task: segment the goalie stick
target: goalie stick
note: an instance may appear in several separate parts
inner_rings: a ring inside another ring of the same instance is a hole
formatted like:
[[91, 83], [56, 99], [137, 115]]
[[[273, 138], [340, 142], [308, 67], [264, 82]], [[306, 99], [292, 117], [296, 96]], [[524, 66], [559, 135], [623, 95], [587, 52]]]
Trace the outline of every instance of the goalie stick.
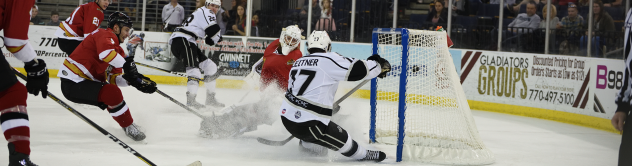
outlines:
[[[340, 108], [338, 104], [340, 103], [347, 98], [364, 85], [371, 80], [365, 80], [359, 84], [336, 101], [335, 103], [334, 101], [334, 107], [333, 114], [336, 114], [339, 110]], [[260, 143], [273, 146], [282, 146], [284, 145], [294, 138], [294, 137], [292, 134], [291, 136], [281, 141], [277, 141], [269, 140], [264, 138], [258, 137], [257, 140]]]
[[[89, 124], [93, 127], [99, 131], [104, 135], [109, 138], [113, 141], [121, 146], [129, 152], [131, 153], [140, 159], [147, 164], [151, 166], [156, 166], [156, 164], [155, 164], [143, 156], [128, 145], [95, 123], [62, 101], [54, 95], [49, 91], [48, 93], [48, 97], [56, 102], [69, 111], [74, 114], [85, 122]], [[24, 74], [13, 68], [15, 72], [15, 74], [25, 81], [27, 80], [27, 78]]]

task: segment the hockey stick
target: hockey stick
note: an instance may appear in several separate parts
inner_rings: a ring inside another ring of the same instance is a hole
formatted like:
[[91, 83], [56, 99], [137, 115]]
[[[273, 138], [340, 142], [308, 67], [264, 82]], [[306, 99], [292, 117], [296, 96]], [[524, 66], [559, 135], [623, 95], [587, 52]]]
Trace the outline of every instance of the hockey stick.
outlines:
[[189, 107], [181, 103], [168, 95], [163, 92], [159, 90], [156, 90], [157, 93], [163, 96], [173, 102], [182, 107], [188, 111], [199, 117], [203, 119], [207, 118], [195, 111]]
[[[339, 104], [347, 98], [364, 85], [370, 81], [371, 80], [365, 80], [344, 95], [335, 102], [334, 103], [334, 109], [332, 113], [335, 114], [339, 111], [340, 107], [339, 108]], [[294, 138], [294, 136], [293, 135], [282, 141], [275, 141], [266, 139], [259, 137], [257, 139], [258, 142], [264, 144], [274, 146], [282, 146], [289, 142], [290, 140]]]
[[333, 104], [333, 108], [334, 106], [332, 113], [335, 114], [340, 110], [340, 108], [339, 104], [354, 93], [360, 88], [364, 85], [370, 81], [371, 80], [365, 80], [362, 82], [340, 98]]
[[[156, 164], [155, 164], [143, 156], [132, 148], [116, 137], [83, 115], [62, 101], [54, 95], [49, 91], [48, 93], [48, 97], [55, 101], [62, 106], [93, 127], [109, 138], [113, 141], [121, 146], [129, 152], [131, 153], [143, 161], [147, 164], [151, 166], [156, 166]], [[21, 78], [26, 81], [27, 77], [23, 74], [14, 68], [15, 74], [19, 76]]]
[[185, 74], [180, 73], [164, 69], [156, 67], [141, 63], [137, 62], [135, 62], [135, 64], [146, 67], [151, 68], [157, 70], [163, 71], [169, 73], [183, 77], [187, 77], [189, 79], [197, 81], [204, 81], [204, 79], [201, 79], [193, 77], [188, 76]]

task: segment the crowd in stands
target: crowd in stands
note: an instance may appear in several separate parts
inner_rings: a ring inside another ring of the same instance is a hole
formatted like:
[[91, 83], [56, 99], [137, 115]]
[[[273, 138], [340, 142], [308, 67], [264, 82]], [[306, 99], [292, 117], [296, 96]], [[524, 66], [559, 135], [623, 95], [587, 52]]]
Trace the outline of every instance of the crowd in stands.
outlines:
[[[501, 0], [398, 0], [398, 11], [397, 28], [432, 29], [437, 26], [447, 27], [448, 21], [451, 20], [451, 35], [457, 48], [492, 50], [498, 50], [498, 39], [502, 44], [500, 50], [505, 51], [544, 53], [546, 35], [549, 36], [549, 53], [586, 56], [588, 46], [588, 26], [592, 23], [591, 55], [597, 57], [609, 57], [613, 52], [620, 51], [623, 44], [623, 21], [626, 12], [625, 5], [631, 2], [620, 0], [594, 0], [594, 4], [589, 4], [589, 0], [551, 0], [551, 6], [546, 5], [547, 0], [504, 0], [502, 9], [500, 5]], [[306, 33], [308, 25], [313, 30], [324, 30], [329, 32], [333, 41], [350, 41], [351, 27], [351, 0], [262, 0], [253, 11], [251, 16], [247, 16], [247, 0], [223, 0], [227, 4], [216, 14], [218, 23], [222, 29], [222, 35], [246, 36], [246, 18], [251, 17], [252, 28], [250, 36], [267, 37], [278, 37], [282, 27], [297, 24]], [[393, 27], [393, 0], [368, 0], [356, 4], [354, 42], [370, 42], [372, 29], [378, 27]], [[195, 9], [195, 3], [191, 0], [148, 0], [146, 16], [148, 30], [169, 32], [184, 21]], [[136, 21], [140, 22], [142, 0], [115, 0], [106, 15], [117, 10], [127, 12]], [[38, 7], [34, 5], [31, 23], [37, 25], [46, 25], [57, 26], [62, 19], [58, 12], [50, 12], [50, 18], [37, 15]], [[588, 24], [589, 12], [589, 5], [593, 6], [593, 22]], [[428, 5], [419, 9], [415, 8], [415, 4]], [[452, 19], [448, 18], [450, 5]], [[310, 14], [308, 4], [313, 3]], [[498, 31], [501, 31], [502, 37], [498, 38]], [[547, 21], [550, 29], [547, 35]], [[499, 17], [501, 9], [504, 17]], [[307, 23], [310, 16], [312, 21]]]

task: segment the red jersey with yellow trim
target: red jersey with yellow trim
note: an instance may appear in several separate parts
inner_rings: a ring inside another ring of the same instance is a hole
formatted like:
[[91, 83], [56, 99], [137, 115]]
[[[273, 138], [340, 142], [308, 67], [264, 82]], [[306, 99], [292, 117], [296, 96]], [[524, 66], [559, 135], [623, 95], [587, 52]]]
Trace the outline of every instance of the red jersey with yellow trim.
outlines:
[[83, 41], [89, 34], [96, 30], [97, 30], [104, 18], [104, 14], [102, 9], [98, 6], [96, 2], [90, 2], [85, 4], [81, 5], [74, 10], [70, 16], [65, 21], [61, 22], [58, 29], [55, 34], [57, 37], [67, 39]]
[[281, 89], [287, 89], [289, 74], [291, 68], [296, 60], [302, 57], [302, 54], [300, 50], [300, 43], [297, 48], [286, 55], [279, 53], [277, 48], [281, 46], [278, 38], [270, 44], [266, 49], [264, 53], [263, 60], [263, 64], [261, 74], [261, 80], [263, 84], [263, 87], [267, 87], [271, 83], [276, 82]]
[[79, 82], [87, 80], [113, 84], [121, 86], [127, 86], [127, 82], [122, 77], [122, 69], [126, 56], [120, 45], [117, 35], [113, 33], [112, 29], [99, 29], [95, 31], [82, 42], [68, 58], [67, 57], [61, 66], [57, 76], [63, 78], [71, 80], [75, 82]]

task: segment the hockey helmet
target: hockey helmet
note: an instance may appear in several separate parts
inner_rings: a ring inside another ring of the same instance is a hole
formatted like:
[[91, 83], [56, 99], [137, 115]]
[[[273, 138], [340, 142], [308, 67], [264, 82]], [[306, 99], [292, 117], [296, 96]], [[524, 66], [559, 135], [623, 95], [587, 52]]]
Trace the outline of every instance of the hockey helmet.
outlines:
[[206, 1], [205, 6], [207, 6], [211, 4], [218, 5], [216, 6], [221, 6], [221, 0], [204, 0]]
[[302, 37], [301, 35], [301, 31], [298, 27], [297, 25], [290, 25], [282, 30], [279, 41], [281, 45], [282, 49], [281, 48], [282, 52], [283, 55], [287, 55], [298, 46]]
[[130, 18], [125, 14], [117, 11], [117, 12], [112, 13], [108, 18], [108, 28], [113, 28], [114, 26], [114, 25], [118, 24], [120, 27], [125, 26], [129, 27], [131, 29], [133, 26], [133, 24]]
[[327, 52], [330, 52], [331, 50], [331, 41], [327, 32], [325, 31], [313, 31], [307, 40], [308, 44], [307, 48], [308, 50], [312, 48], [318, 48], [323, 50]]

